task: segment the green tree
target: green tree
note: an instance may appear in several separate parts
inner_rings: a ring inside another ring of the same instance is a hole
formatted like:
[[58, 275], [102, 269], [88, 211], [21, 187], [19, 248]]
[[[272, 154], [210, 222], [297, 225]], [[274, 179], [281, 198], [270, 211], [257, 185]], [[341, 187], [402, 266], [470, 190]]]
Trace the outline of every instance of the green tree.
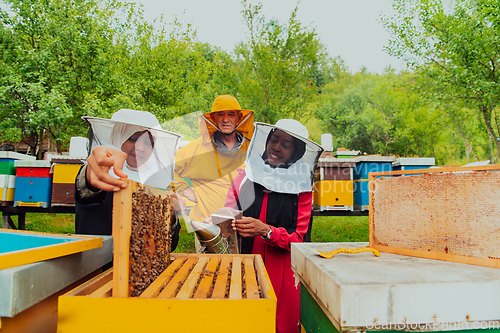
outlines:
[[80, 115], [88, 113], [89, 106], [94, 106], [105, 104], [121, 91], [119, 75], [115, 70], [120, 55], [115, 52], [114, 38], [116, 31], [110, 23], [113, 17], [124, 8], [121, 4], [113, 1], [99, 2], [91, 0], [46, 1], [26, 0], [7, 0], [9, 12], [2, 11], [0, 31], [2, 42], [0, 65], [0, 124], [2, 140], [23, 140], [31, 146], [33, 152], [38, 151], [38, 159], [42, 152], [39, 147], [46, 136], [51, 138], [61, 151], [63, 144], [69, 142], [69, 137], [82, 132]]
[[464, 107], [473, 110], [481, 117], [487, 132], [495, 145], [497, 161], [500, 153], [500, 123], [499, 119], [500, 87], [499, 81], [500, 25], [500, 4], [498, 0], [455, 0], [453, 8], [447, 10], [439, 0], [395, 0], [393, 7], [397, 11], [393, 17], [383, 19], [384, 26], [393, 35], [386, 50], [391, 54], [405, 60], [409, 64], [434, 82], [424, 91], [430, 100], [443, 106], [447, 103], [454, 104], [459, 100]]
[[262, 12], [262, 4], [252, 5], [245, 0], [241, 2], [244, 7], [242, 11], [250, 36], [249, 41], [238, 45], [235, 50], [239, 81], [239, 95], [243, 104], [257, 110], [256, 120], [272, 123], [283, 117], [291, 118], [298, 117], [306, 108], [307, 103], [313, 99], [318, 90], [316, 79], [320, 76], [316, 75], [320, 69], [321, 60], [324, 55], [322, 46], [314, 29], [310, 30], [303, 26], [297, 18], [298, 6], [294, 10], [285, 26], [274, 19], [267, 21]]
[[405, 73], [396, 74], [390, 71], [380, 75], [372, 74], [366, 72], [339, 76], [339, 80], [331, 82], [323, 88], [324, 93], [315, 111], [318, 118], [323, 119], [323, 127], [324, 131], [332, 134], [334, 147], [345, 147], [350, 149], [359, 150], [363, 153], [388, 155], [393, 154], [401, 156], [434, 156], [433, 146], [439, 141], [439, 112], [423, 104], [415, 93], [408, 89], [408, 85], [414, 78], [411, 74]]
[[195, 37], [195, 33], [190, 26], [185, 29], [176, 21], [171, 24], [172, 28], [169, 32], [166, 24], [160, 21], [161, 28], [157, 30], [151, 23], [141, 22], [138, 26], [131, 45], [129, 58], [122, 63], [122, 70], [128, 78], [129, 94], [135, 96], [134, 101], [140, 108], [153, 112], [161, 119], [166, 119], [196, 110], [189, 109], [185, 103], [187, 95], [197, 93], [203, 90], [212, 70], [213, 64], [206, 56], [206, 50], [207, 46], [198, 42]]

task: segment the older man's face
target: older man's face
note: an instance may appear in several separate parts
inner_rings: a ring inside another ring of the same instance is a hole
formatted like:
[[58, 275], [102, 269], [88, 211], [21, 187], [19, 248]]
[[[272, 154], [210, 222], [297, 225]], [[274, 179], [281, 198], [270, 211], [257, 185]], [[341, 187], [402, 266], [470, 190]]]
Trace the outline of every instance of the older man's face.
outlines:
[[215, 112], [211, 114], [213, 120], [216, 125], [223, 134], [229, 134], [233, 133], [235, 129], [241, 120], [241, 116], [240, 112], [233, 110], [228, 110], [222, 111]]

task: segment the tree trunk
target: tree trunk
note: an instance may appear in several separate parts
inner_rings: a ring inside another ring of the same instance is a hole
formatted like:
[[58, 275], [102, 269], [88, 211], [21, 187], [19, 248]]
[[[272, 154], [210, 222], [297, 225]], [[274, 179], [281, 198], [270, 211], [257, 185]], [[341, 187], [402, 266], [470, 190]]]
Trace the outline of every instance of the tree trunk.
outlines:
[[494, 148], [493, 141], [491, 133], [488, 133], [489, 142], [490, 152], [490, 161], [492, 161], [493, 162], [495, 158], [493, 157], [495, 156], [494, 153]]
[[43, 145], [44, 133], [44, 129], [41, 129], [40, 132], [38, 143], [38, 150], [36, 156], [37, 156], [36, 159], [38, 160], [42, 160], [43, 158]]
[[[498, 161], [500, 153], [500, 138], [498, 134], [495, 131], [492, 125], [491, 120], [491, 110], [486, 106], [482, 106], [481, 109], [485, 123], [487, 127], [488, 132], [490, 136], [490, 138], [494, 143], [494, 147], [492, 144], [491, 146], [492, 150], [491, 153], [492, 161], [491, 159], [492, 164], [496, 164]], [[494, 150], [496, 147], [496, 154], [494, 154]]]
[[27, 142], [30, 148], [29, 153], [29, 155], [33, 156], [37, 156], [36, 155], [38, 140], [37, 132], [35, 130], [31, 130], [30, 132], [30, 136], [28, 142]]

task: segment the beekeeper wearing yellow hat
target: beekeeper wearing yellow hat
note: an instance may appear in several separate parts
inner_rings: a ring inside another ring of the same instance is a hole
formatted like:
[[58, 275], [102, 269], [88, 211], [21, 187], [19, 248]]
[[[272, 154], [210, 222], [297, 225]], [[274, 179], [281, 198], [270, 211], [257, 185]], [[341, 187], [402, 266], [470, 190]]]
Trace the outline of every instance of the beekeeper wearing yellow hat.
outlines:
[[[199, 122], [201, 137], [193, 141], [176, 152], [174, 169], [175, 191], [196, 204], [191, 210], [189, 215], [191, 220], [200, 222], [223, 206], [225, 202], [229, 186], [232, 181], [237, 174], [237, 169], [243, 166], [248, 146], [253, 134], [254, 111], [242, 109], [235, 97], [228, 95], [220, 95], [214, 101], [211, 111], [200, 115]], [[192, 183], [191, 187], [186, 178]]]

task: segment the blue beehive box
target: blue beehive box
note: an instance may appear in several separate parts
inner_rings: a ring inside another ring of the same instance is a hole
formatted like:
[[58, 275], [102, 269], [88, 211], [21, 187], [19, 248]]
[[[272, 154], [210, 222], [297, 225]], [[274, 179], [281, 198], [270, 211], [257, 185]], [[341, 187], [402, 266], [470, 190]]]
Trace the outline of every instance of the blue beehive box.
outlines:
[[393, 171], [406, 170], [427, 169], [435, 165], [435, 158], [431, 158], [427, 157], [423, 158], [417, 157], [402, 157], [398, 158], [393, 163]]
[[353, 197], [354, 209], [357, 210], [364, 211], [369, 209], [369, 172], [380, 172], [393, 171], [393, 162], [397, 159], [392, 156], [386, 156], [370, 155], [368, 156], [360, 156], [352, 159], [356, 164], [353, 171], [354, 184]]
[[14, 207], [23, 206], [48, 208], [51, 202], [52, 186], [52, 174], [50, 174], [51, 161], [15, 161], [16, 171], [16, 184], [14, 196]]

